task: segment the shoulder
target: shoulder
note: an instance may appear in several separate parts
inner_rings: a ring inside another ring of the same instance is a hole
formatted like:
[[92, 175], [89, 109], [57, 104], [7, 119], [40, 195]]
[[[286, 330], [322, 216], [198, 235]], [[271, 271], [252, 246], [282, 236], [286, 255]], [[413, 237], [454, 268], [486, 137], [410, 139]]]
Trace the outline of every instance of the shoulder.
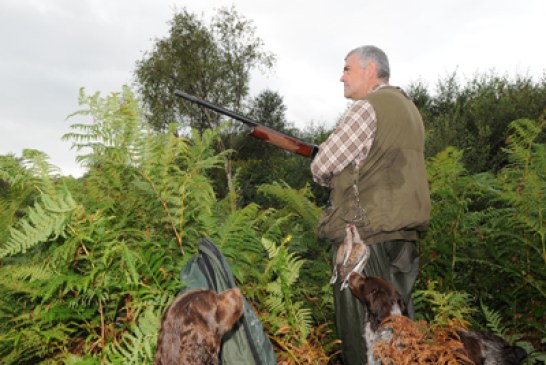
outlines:
[[405, 108], [408, 104], [413, 104], [411, 100], [404, 92], [401, 88], [392, 86], [384, 87], [377, 91], [369, 94], [366, 98], [370, 103], [375, 111], [376, 111], [380, 114], [394, 110], [398, 108]]
[[373, 105], [377, 100], [381, 100], [395, 98], [399, 98], [410, 99], [407, 95], [400, 87], [396, 86], [387, 85], [382, 87], [376, 91], [372, 92], [367, 95], [365, 99], [369, 101]]

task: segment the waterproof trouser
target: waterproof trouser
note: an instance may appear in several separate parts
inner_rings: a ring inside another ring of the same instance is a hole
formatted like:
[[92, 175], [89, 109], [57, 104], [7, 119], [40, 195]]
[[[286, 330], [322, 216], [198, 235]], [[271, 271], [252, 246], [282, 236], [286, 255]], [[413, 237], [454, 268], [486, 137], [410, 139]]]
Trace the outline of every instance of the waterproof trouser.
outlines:
[[[405, 301], [411, 318], [414, 314], [411, 298], [411, 293], [417, 278], [419, 267], [419, 258], [416, 243], [412, 241], [395, 240], [370, 245], [371, 252], [370, 257], [363, 270], [364, 276], [379, 276], [391, 282], [401, 294]], [[367, 318], [367, 312], [365, 306], [354, 296], [349, 288], [340, 291], [340, 283], [335, 283], [334, 288], [334, 299], [337, 333], [342, 342], [342, 356], [344, 365], [361, 365], [367, 363], [366, 346], [364, 334], [364, 329]], [[333, 256], [337, 251], [337, 245], [333, 245]]]

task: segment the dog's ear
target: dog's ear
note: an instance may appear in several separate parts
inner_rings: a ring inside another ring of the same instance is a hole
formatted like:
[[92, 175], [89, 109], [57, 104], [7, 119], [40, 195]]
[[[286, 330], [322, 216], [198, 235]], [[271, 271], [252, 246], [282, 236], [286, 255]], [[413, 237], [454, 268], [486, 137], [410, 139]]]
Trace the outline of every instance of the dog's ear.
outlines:
[[349, 277], [349, 287], [353, 294], [354, 295], [360, 300], [363, 305], [365, 305], [365, 281], [364, 277], [360, 274], [355, 272], [352, 272]]
[[222, 334], [229, 330], [241, 316], [243, 311], [243, 301], [241, 293], [238, 288], [233, 288], [220, 293], [217, 298], [216, 320], [218, 324], [218, 333]]

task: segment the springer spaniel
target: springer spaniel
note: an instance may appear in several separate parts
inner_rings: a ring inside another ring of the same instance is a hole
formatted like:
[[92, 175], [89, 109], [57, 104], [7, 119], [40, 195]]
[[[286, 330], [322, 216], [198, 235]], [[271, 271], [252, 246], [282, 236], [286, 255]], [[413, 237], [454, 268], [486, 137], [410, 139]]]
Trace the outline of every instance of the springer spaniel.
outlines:
[[212, 290], [196, 289], [187, 292], [177, 297], [165, 312], [162, 321], [157, 343], [157, 349], [153, 365], [219, 365], [219, 351], [223, 335], [236, 323], [243, 313], [243, 300], [239, 289], [233, 288], [218, 294]]
[[[383, 321], [388, 317], [393, 320], [399, 317], [408, 317], [406, 306], [400, 294], [390, 282], [378, 277], [366, 277], [354, 272], [349, 276], [349, 286], [354, 295], [358, 298], [367, 309], [369, 318], [365, 328], [365, 335], [367, 350], [368, 365], [382, 365], [381, 360], [377, 358], [374, 351], [382, 341], [393, 341], [393, 327], [398, 323], [394, 320]], [[520, 365], [527, 355], [524, 349], [518, 346], [511, 346], [498, 336], [476, 331], [455, 330], [448, 333], [456, 335], [450, 337], [447, 341], [450, 345], [448, 350], [456, 350], [453, 356], [463, 363], [481, 365]], [[407, 322], [414, 323], [408, 318], [404, 318]]]

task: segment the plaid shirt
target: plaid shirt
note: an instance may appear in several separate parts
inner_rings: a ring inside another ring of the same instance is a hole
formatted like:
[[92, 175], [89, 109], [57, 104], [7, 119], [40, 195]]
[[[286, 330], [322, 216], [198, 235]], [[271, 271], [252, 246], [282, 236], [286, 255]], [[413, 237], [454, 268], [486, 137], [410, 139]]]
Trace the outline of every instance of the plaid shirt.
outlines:
[[352, 104], [343, 117], [340, 123], [334, 132], [329, 136], [327, 140], [320, 145], [319, 150], [311, 165], [311, 169], [314, 181], [323, 186], [329, 186], [332, 177], [338, 174], [342, 171], [352, 162], [358, 165], [366, 159], [373, 142], [377, 125], [377, 119], [375, 111], [370, 103], [366, 100], [357, 100]]

